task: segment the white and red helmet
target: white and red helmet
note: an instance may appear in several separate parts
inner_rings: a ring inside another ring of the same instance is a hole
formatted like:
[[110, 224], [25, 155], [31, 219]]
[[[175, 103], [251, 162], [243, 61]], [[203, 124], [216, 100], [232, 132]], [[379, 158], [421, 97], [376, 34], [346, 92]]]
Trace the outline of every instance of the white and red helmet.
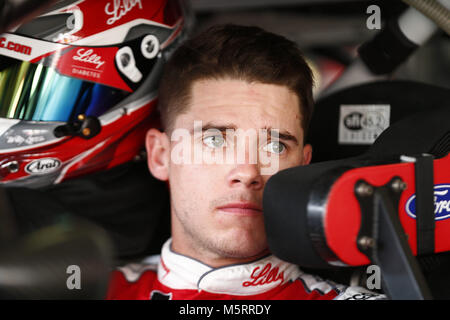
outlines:
[[131, 160], [143, 150], [145, 133], [152, 126], [156, 125], [158, 119], [152, 112], [156, 109], [157, 87], [164, 62], [185, 36], [190, 19], [184, 0], [92, 0], [66, 1], [58, 1], [48, 12], [20, 26], [13, 32], [0, 35], [0, 183], [7, 186], [39, 187], [59, 183], [67, 179], [113, 167]]

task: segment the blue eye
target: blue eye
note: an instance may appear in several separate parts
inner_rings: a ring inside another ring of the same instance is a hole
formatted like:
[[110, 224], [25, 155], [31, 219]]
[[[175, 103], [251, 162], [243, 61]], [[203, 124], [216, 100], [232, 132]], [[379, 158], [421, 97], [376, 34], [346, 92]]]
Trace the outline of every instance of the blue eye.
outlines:
[[286, 147], [284, 144], [278, 141], [274, 141], [272, 142], [271, 142], [264, 147], [264, 151], [266, 151], [277, 154], [281, 154], [285, 151]]
[[224, 146], [225, 144], [225, 140], [223, 136], [221, 135], [216, 135], [212, 136], [208, 136], [203, 138], [203, 143], [209, 147], [212, 148], [220, 148]]

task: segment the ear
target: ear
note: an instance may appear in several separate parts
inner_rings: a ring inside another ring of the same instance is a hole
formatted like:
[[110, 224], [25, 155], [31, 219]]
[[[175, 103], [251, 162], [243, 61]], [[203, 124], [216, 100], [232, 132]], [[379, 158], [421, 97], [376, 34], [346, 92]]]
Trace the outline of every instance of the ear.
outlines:
[[152, 128], [147, 132], [146, 139], [147, 161], [149, 169], [153, 176], [160, 180], [164, 181], [168, 180], [169, 173], [170, 149], [170, 142], [168, 137], [166, 133], [159, 131], [158, 129]]
[[310, 163], [312, 156], [312, 146], [310, 144], [306, 144], [303, 148], [303, 158], [302, 165], [308, 165]]

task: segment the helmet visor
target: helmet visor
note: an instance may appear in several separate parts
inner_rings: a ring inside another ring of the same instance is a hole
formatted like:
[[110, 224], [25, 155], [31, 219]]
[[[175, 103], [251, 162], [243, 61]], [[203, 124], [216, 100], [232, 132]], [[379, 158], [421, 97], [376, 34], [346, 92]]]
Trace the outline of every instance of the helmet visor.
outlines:
[[75, 120], [80, 113], [89, 116], [100, 116], [127, 96], [130, 92], [108, 86], [63, 75], [54, 69], [41, 64], [35, 64], [0, 55], [0, 118], [5, 118], [32, 121], [60, 121], [65, 122]]

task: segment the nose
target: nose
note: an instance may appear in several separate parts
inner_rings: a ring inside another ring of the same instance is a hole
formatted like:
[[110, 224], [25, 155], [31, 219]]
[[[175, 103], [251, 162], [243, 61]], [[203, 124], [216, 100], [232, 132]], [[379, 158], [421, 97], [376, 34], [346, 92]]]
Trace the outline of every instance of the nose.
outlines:
[[234, 167], [230, 172], [228, 176], [228, 180], [229, 186], [234, 188], [243, 186], [246, 188], [254, 190], [260, 190], [263, 188], [264, 184], [263, 178], [262, 178], [259, 165], [257, 164], [250, 164], [239, 164]]

